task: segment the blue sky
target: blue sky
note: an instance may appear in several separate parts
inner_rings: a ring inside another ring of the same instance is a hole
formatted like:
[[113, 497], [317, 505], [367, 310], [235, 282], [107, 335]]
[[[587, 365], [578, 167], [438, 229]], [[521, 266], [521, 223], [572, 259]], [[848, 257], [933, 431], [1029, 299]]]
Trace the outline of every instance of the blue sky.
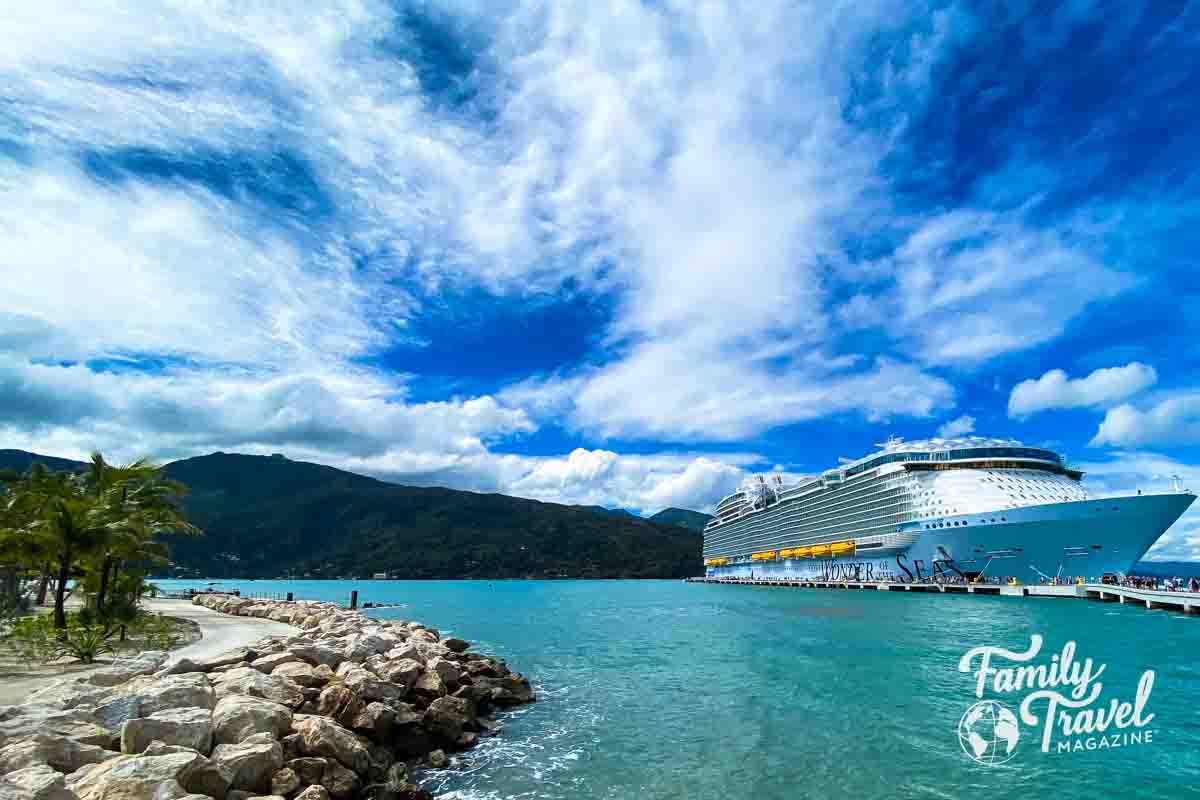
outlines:
[[[1055, 446], [1088, 471], [1096, 492], [1166, 487], [1172, 474], [1200, 487], [1200, 313], [1197, 122], [1200, 117], [1200, 10], [1185, 3], [756, 3], [752, 14], [732, 3], [329, 2], [302, 12], [273, 2], [163, 2], [13, 7], [0, 12], [0, 425], [4, 445], [73, 457], [98, 448], [116, 457], [174, 458], [212, 451], [281, 452], [397, 480], [651, 511], [673, 504], [706, 509], [750, 471], [808, 472], [865, 453], [886, 437], [972, 432]], [[1200, 557], [1200, 515], [1177, 523], [1155, 554]]]

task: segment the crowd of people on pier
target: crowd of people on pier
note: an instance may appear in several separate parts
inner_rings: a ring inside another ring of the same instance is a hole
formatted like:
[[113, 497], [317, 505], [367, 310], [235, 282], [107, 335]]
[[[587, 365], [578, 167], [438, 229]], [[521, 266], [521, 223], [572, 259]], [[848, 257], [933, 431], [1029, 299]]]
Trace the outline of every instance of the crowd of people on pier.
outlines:
[[1150, 576], [1143, 576], [1131, 575], [1119, 580], [1106, 580], [1105, 583], [1112, 583], [1132, 588], [1147, 589], [1165, 591], [1177, 591], [1200, 592], [1200, 581], [1194, 576], [1187, 579], [1180, 577], [1170, 577], [1162, 578]]
[[[951, 573], [942, 573], [912, 581], [895, 576], [891, 577], [863, 579], [839, 577], [821, 578], [817, 577], [757, 576], [753, 574], [749, 576], [732, 576], [722, 579], [729, 582], [830, 583], [903, 583], [908, 582], [953, 585], [961, 584], [1018, 586], [1026, 583], [1016, 576], [993, 576], [981, 575], [970, 578]], [[1134, 575], [1124, 576], [1107, 574], [1099, 578], [1080, 575], [1041, 577], [1037, 584], [1048, 586], [1064, 586], [1090, 584], [1102, 584], [1149, 590], [1179, 592], [1200, 592], [1200, 582], [1197, 578], [1138, 576]]]

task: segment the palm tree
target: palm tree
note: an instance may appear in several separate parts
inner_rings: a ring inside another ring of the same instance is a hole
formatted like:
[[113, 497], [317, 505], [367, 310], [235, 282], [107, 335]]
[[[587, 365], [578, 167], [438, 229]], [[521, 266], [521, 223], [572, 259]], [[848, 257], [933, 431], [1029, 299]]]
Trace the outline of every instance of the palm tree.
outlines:
[[103, 614], [110, 585], [114, 584], [122, 563], [131, 560], [154, 560], [162, 558], [162, 548], [154, 545], [156, 535], [177, 532], [194, 534], [200, 531], [184, 518], [178, 503], [187, 490], [183, 484], [165, 478], [160, 467], [145, 459], [140, 459], [122, 467], [108, 464], [100, 453], [95, 453], [92, 457], [87, 476], [88, 493], [100, 504], [108, 521], [108, 536], [100, 545], [99, 581], [96, 597], [96, 610]]
[[58, 578], [55, 591], [54, 628], [66, 629], [65, 607], [66, 587], [76, 562], [95, 550], [108, 538], [109, 532], [95, 500], [80, 491], [72, 495], [53, 498], [46, 513], [36, 525], [38, 531], [45, 534], [53, 544], [58, 566]]
[[115, 582], [122, 563], [129, 561], [156, 562], [165, 561], [165, 550], [155, 537], [172, 532], [199, 533], [183, 516], [178, 500], [186, 493], [186, 487], [163, 476], [161, 468], [143, 458], [125, 466], [109, 465], [99, 453], [93, 455], [87, 472], [79, 475], [51, 472], [37, 463], [23, 476], [0, 474], [8, 490], [0, 500], [0, 564], [11, 564], [20, 569], [41, 568], [45, 577], [53, 564], [57, 566], [54, 608], [54, 626], [63, 630], [66, 624], [65, 609], [66, 585], [80, 565], [84, 565], [97, 581], [96, 610], [103, 614], [110, 587]]
[[38, 595], [39, 604], [44, 602], [46, 585], [56, 552], [44, 533], [36, 524], [43, 516], [54, 498], [69, 495], [73, 489], [70, 476], [51, 472], [42, 463], [34, 463], [24, 476], [8, 470], [0, 475], [0, 480], [6, 490], [0, 503], [0, 563], [5, 563], [22, 572], [37, 570], [41, 573]]

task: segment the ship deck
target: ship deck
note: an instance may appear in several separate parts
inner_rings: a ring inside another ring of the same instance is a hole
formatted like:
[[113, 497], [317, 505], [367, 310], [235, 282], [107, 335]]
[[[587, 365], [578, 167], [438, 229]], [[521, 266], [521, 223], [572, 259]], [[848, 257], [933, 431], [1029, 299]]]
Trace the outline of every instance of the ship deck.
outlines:
[[690, 583], [699, 583], [788, 588], [876, 590], [923, 593], [980, 594], [1025, 597], [1071, 598], [1144, 605], [1145, 609], [1162, 609], [1178, 611], [1190, 615], [1200, 615], [1200, 592], [1149, 590], [1107, 584], [1035, 585], [891, 582], [869, 581], [834, 581], [798, 579], [692, 577], [686, 580]]

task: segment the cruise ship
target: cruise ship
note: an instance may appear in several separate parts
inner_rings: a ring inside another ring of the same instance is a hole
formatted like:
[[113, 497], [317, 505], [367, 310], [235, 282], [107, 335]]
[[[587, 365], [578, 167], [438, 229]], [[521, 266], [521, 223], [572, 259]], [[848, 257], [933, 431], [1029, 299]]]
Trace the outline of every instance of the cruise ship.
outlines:
[[1092, 497], [1082, 483], [1083, 473], [1071, 467], [1060, 454], [1014, 441], [974, 437], [906, 442], [894, 437], [870, 455], [789, 485], [779, 476], [753, 478], [720, 502], [704, 533], [704, 568], [709, 577], [796, 577], [826, 579], [917, 581], [941, 578], [1015, 577], [1025, 583], [1071, 576], [1098, 578], [1106, 574], [1124, 574], [1193, 503], [1196, 495], [1177, 486], [1173, 492]]

